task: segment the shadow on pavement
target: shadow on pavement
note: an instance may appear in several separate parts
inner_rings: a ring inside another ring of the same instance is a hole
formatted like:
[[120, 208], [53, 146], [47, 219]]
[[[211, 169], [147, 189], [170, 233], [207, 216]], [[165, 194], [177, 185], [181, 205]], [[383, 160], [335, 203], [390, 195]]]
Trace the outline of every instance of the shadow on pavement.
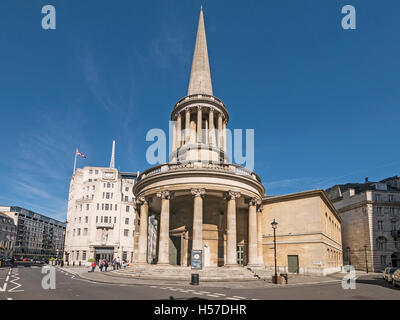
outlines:
[[376, 285], [386, 288], [399, 291], [399, 287], [395, 287], [391, 284], [379, 277], [372, 277], [374, 278], [364, 279], [358, 279], [356, 282], [361, 284]]

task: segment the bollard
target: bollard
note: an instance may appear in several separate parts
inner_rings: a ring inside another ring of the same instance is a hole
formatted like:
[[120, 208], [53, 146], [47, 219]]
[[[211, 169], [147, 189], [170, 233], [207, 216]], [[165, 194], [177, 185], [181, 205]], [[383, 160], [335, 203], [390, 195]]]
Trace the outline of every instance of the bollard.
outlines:
[[79, 261], [79, 266], [81, 266], [81, 261]]
[[75, 262], [73, 260], [73, 268], [75, 266]]
[[199, 274], [191, 274], [191, 283], [189, 284], [194, 285], [199, 285]]

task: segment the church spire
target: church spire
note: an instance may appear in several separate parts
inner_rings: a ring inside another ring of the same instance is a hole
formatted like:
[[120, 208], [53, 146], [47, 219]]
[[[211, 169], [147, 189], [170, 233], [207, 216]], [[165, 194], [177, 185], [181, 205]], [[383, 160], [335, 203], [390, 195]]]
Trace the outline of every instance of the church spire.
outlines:
[[208, 53], [204, 19], [203, 11], [201, 7], [196, 42], [192, 65], [189, 87], [188, 91], [188, 95], [200, 94], [204, 94], [213, 95], [211, 76], [210, 70]]

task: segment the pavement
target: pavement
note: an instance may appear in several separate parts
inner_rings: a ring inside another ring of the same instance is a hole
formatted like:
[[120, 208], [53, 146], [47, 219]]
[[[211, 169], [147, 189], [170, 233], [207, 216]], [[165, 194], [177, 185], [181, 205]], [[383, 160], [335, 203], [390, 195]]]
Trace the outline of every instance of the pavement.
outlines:
[[[88, 274], [88, 268], [54, 268], [56, 288], [45, 290], [42, 285], [45, 276], [40, 266], [21, 266], [13, 268], [0, 268], [0, 300], [135, 300], [223, 300], [232, 301], [255, 300], [386, 300], [400, 300], [400, 289], [391, 286], [383, 280], [381, 274], [358, 274], [355, 290], [344, 290], [338, 278], [322, 282], [312, 282], [310, 277], [305, 283], [301, 277], [289, 279], [290, 282], [299, 281], [285, 286], [278, 286], [260, 281], [260, 287], [245, 286], [247, 284], [207, 283], [208, 287], [200, 286], [192, 286], [180, 283], [165, 284], [158, 281], [154, 283], [142, 283], [138, 280], [118, 282], [112, 277], [97, 272]], [[106, 278], [109, 282], [100, 282]]]
[[[233, 281], [229, 282], [225, 281], [212, 281], [202, 282], [201, 279], [197, 287], [202, 288], [216, 288], [237, 289], [268, 288], [285, 287], [300, 286], [314, 284], [340, 283], [346, 274], [338, 273], [326, 277], [318, 276], [289, 275], [288, 284], [286, 285], [274, 285], [271, 280], [265, 281], [261, 280], [255, 281]], [[87, 272], [91, 269], [88, 267], [64, 267], [62, 268], [57, 266], [59, 269], [77, 276], [84, 279], [100, 283], [132, 285], [172, 285], [186, 288], [190, 288], [194, 287], [187, 281], [173, 280], [162, 280], [158, 279], [154, 280], [148, 280], [128, 278], [120, 275], [112, 271], [104, 272], [99, 272], [97, 268], [95, 272]], [[361, 272], [358, 276], [362, 274]]]

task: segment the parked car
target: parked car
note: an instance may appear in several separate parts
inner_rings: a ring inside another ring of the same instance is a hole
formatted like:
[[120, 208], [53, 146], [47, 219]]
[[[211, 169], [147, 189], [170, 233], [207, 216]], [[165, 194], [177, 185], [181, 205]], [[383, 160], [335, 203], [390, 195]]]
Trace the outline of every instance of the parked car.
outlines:
[[394, 287], [399, 286], [400, 286], [400, 268], [398, 268], [394, 273], [392, 277], [392, 284]]
[[394, 273], [398, 268], [390, 267], [389, 267], [385, 269], [383, 273], [383, 279], [385, 279], [388, 283], [392, 282], [392, 277]]

